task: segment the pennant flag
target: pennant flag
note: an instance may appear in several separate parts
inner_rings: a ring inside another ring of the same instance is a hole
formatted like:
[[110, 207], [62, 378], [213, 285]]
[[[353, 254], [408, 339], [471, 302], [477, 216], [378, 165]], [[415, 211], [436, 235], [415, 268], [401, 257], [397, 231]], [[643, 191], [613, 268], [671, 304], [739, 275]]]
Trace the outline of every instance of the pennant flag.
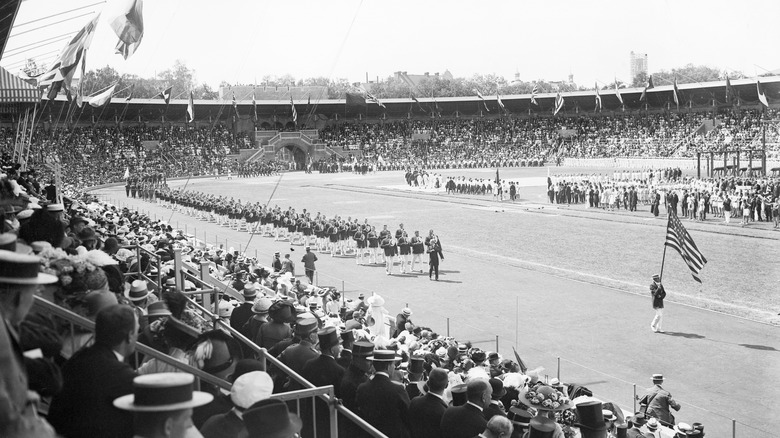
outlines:
[[126, 102], [130, 102], [132, 100], [133, 96], [134, 89], [134, 85], [133, 83], [130, 87], [130, 91], [128, 96], [127, 96], [125, 100]]
[[505, 106], [502, 101], [498, 92], [498, 88], [497, 90], [497, 96], [496, 94], [497, 99], [497, 102], [499, 106], [502, 110], [505, 110]]
[[235, 114], [237, 118], [240, 118], [240, 114], [238, 110], [237, 103], [234, 91], [232, 93], [232, 104]]
[[256, 123], [258, 119], [257, 113], [257, 109], [255, 95], [255, 90], [253, 85], [252, 101], [253, 111], [252, 121]]
[[646, 101], [647, 97], [647, 91], [654, 88], [653, 80], [652, 75], [648, 77], [648, 83], [644, 89], [640, 97], [640, 101]]
[[169, 86], [169, 87], [162, 91], [156, 96], [154, 97], [160, 97], [164, 99], [166, 105], [168, 105], [170, 101], [172, 90], [172, 86]]
[[530, 103], [538, 106], [538, 104], [536, 100], [536, 96], [538, 93], [538, 88], [536, 84], [535, 84], [532, 90]]
[[618, 80], [616, 78], [615, 80], [615, 90], [616, 96], [620, 102], [621, 105], [624, 105], [624, 102], [620, 93]]
[[726, 76], [725, 98], [727, 104], [731, 104], [734, 94], [732, 86], [730, 80], [728, 76]]
[[83, 62], [87, 51], [91, 44], [100, 15], [99, 13], [69, 41], [52, 64], [50, 69], [38, 78], [37, 83], [37, 87], [49, 87], [48, 98], [53, 99], [64, 85], [66, 90], [70, 90], [72, 80], [79, 62]]
[[757, 80], [757, 92], [759, 101], [766, 107], [768, 108], [769, 104], [762, 85], [761, 85], [759, 80]]
[[677, 83], [676, 76], [674, 77], [673, 86], [673, 99], [675, 103], [679, 110], [679, 98], [678, 94], [679, 92]]
[[479, 90], [475, 90], [475, 91], [477, 95], [481, 100], [484, 106], [486, 111], [489, 112], [485, 99]]
[[598, 86], [599, 85], [595, 84], [595, 91], [596, 95], [595, 99], [596, 111], [601, 111], [602, 107], [602, 102]]
[[525, 374], [527, 370], [527, 367], [522, 360], [514, 347], [513, 346], [513, 351], [522, 374]]
[[125, 60], [134, 53], [140, 44], [143, 36], [144, 30], [142, 13], [143, 9], [143, 5], [142, 0], [129, 0], [122, 15], [119, 16], [110, 24], [119, 39], [115, 53], [121, 54]]
[[683, 225], [676, 214], [672, 213], [669, 216], [665, 245], [676, 250], [682, 257], [688, 266], [695, 281], [702, 283], [699, 277], [699, 273], [708, 261], [698, 249], [692, 238]]
[[294, 102], [293, 103], [292, 95], [290, 96], [290, 100], [292, 111], [292, 116], [294, 123], [298, 124], [297, 123], [297, 113]]
[[194, 94], [192, 90], [190, 93], [187, 109], [187, 122], [193, 122], [195, 114], [194, 113]]
[[347, 92], [346, 95], [346, 106], [366, 106], [366, 99], [362, 94], [358, 93], [351, 93]]
[[555, 103], [553, 115], [557, 115], [558, 112], [563, 108], [564, 104], [564, 99], [559, 92], [557, 94], [555, 99]]
[[366, 94], [367, 100], [368, 100], [374, 103], [383, 108], [386, 108], [384, 104], [382, 103], [374, 96], [367, 91], [366, 90]]
[[91, 97], [89, 101], [89, 105], [93, 107], [100, 107], [110, 102], [111, 98], [117, 84], [117, 82], [104, 91], [96, 95]]

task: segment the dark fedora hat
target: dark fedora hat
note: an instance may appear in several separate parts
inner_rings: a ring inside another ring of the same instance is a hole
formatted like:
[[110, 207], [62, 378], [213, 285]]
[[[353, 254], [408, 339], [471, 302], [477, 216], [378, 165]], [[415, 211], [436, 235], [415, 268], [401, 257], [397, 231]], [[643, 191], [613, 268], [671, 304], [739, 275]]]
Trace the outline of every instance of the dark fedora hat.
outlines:
[[286, 403], [277, 399], [267, 399], [256, 403], [250, 408], [243, 412], [242, 417], [249, 436], [253, 437], [272, 438], [287, 438], [293, 434], [300, 432], [302, 425], [301, 419], [295, 414], [289, 412]]
[[499, 399], [506, 395], [506, 390], [503, 381], [497, 378], [490, 378], [489, 383], [492, 389], [491, 397], [494, 399]]

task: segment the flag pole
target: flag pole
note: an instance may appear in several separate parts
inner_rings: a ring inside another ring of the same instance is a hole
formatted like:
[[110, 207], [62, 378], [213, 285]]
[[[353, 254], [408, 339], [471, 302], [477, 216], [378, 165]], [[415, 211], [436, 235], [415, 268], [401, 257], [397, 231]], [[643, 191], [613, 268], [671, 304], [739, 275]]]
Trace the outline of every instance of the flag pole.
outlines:
[[[665, 262], [665, 258], [667, 247], [666, 242], [666, 238], [665, 236], [664, 249], [662, 258], [662, 262], [659, 277], [659, 282], [661, 282], [663, 277], [663, 273]], [[671, 219], [671, 215], [675, 213], [672, 211], [668, 213], [669, 217], [669, 219]], [[669, 221], [667, 223], [667, 234], [668, 236]], [[657, 205], [656, 208], [658, 208]]]

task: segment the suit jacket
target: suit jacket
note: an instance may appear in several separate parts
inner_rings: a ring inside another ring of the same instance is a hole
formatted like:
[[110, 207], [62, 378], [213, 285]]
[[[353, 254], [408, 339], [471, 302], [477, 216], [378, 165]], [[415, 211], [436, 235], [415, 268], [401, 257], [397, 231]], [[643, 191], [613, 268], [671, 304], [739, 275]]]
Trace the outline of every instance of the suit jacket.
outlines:
[[487, 423], [482, 412], [472, 405], [467, 403], [461, 406], [452, 406], [447, 409], [442, 418], [441, 427], [444, 436], [448, 438], [471, 438], [481, 433], [485, 430]]
[[368, 381], [368, 377], [365, 372], [350, 364], [346, 370], [340, 384], [340, 397], [345, 407], [357, 413], [356, 404], [356, 395], [358, 387], [363, 383]]
[[340, 385], [345, 373], [344, 368], [339, 365], [333, 357], [325, 355], [321, 355], [306, 362], [302, 370], [301, 375], [311, 383], [318, 387], [322, 386], [333, 385], [335, 391], [336, 397], [340, 397]]
[[246, 438], [248, 433], [242, 421], [232, 410], [226, 413], [215, 415], [208, 419], [199, 430], [204, 438]]
[[240, 332], [245, 324], [254, 314], [252, 311], [253, 302], [244, 302], [232, 311], [230, 318], [230, 323], [231, 327]]
[[119, 410], [113, 406], [113, 399], [133, 392], [133, 380], [136, 374], [129, 365], [118, 360], [113, 350], [101, 345], [94, 345], [78, 351], [65, 364], [63, 370], [64, 386], [62, 391], [53, 398], [49, 412], [49, 420], [58, 433], [66, 437], [132, 437], [132, 412]]
[[441, 420], [448, 406], [442, 399], [429, 393], [415, 398], [411, 400], [409, 408], [409, 420], [411, 435], [412, 438], [443, 438], [441, 424]]
[[680, 410], [680, 405], [674, 400], [669, 392], [665, 390], [659, 385], [656, 385], [650, 389], [648, 395], [646, 396], [648, 401], [647, 414], [667, 424], [674, 423], [674, 418], [670, 411], [670, 407], [676, 410]]
[[497, 404], [491, 402], [489, 406], [483, 410], [483, 415], [486, 420], [490, 420], [492, 417], [497, 415], [507, 417], [506, 412]]
[[410, 438], [409, 429], [408, 410], [410, 401], [403, 386], [393, 383], [386, 375], [376, 374], [373, 379], [362, 384], [357, 388], [356, 402], [359, 415], [390, 438]]

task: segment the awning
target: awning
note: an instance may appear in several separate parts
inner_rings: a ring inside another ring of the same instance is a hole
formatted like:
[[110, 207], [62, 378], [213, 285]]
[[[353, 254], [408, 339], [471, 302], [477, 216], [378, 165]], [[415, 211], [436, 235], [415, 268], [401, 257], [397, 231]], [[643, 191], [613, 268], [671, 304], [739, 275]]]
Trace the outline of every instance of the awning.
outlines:
[[16, 103], [37, 103], [40, 99], [40, 93], [37, 88], [18, 77], [13, 75], [0, 66], [0, 105]]

